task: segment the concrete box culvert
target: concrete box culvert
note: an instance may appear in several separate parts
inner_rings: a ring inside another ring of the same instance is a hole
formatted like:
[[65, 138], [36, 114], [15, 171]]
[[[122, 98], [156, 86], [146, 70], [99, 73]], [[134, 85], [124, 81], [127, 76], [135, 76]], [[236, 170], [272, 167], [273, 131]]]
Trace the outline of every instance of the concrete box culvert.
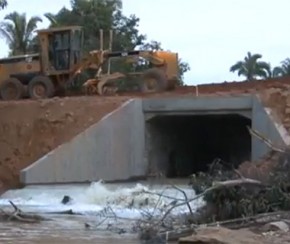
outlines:
[[171, 158], [176, 154], [181, 154], [186, 156], [184, 160], [180, 160], [178, 171], [183, 175], [200, 168], [192, 166], [191, 161], [210, 161], [217, 151], [216, 156], [231, 161], [238, 163], [243, 160], [255, 160], [265, 155], [269, 150], [265, 144], [255, 138], [250, 137], [245, 129], [247, 125], [258, 131], [278, 145], [287, 145], [288, 136], [280, 125], [274, 124], [266, 110], [255, 96], [240, 96], [238, 97], [197, 97], [191, 98], [133, 99], [125, 104], [79, 135], [69, 142], [60, 146], [21, 172], [21, 180], [24, 184], [61, 183], [96, 181], [102, 179], [107, 181], [126, 180], [135, 177], [145, 176], [150, 173], [157, 173], [161, 171], [168, 171]]
[[231, 114], [225, 114], [165, 115], [158, 115], [154, 117], [146, 122], [146, 146], [148, 158], [148, 163], [151, 174], [161, 173], [169, 177], [188, 177], [188, 175], [201, 171], [208, 171], [208, 166], [216, 160], [222, 160], [223, 163], [236, 166], [245, 161], [251, 160], [251, 137], [247, 130], [247, 126], [251, 127], [251, 119], [247, 118], [235, 113]]

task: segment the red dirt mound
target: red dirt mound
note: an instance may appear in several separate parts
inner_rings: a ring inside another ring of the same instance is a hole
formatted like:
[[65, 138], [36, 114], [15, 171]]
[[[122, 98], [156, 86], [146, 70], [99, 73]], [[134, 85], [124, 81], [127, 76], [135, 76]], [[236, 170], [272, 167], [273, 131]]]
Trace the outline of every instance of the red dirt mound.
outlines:
[[55, 98], [50, 100], [34, 101], [29, 100], [13, 102], [0, 102], [0, 189], [15, 187], [19, 187], [19, 171], [27, 166], [51, 150], [63, 143], [69, 140], [82, 131], [122, 104], [128, 98], [124, 97], [105, 98], [95, 97], [71, 97], [69, 98]]

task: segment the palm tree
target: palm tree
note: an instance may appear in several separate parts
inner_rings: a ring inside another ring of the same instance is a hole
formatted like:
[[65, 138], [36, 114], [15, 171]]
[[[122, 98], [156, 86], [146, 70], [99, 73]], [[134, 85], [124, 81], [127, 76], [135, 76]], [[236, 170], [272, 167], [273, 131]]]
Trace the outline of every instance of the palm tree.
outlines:
[[237, 71], [239, 76], [245, 76], [247, 79], [249, 81], [257, 79], [258, 77], [263, 78], [267, 78], [271, 76], [271, 71], [270, 64], [262, 61], [257, 61], [262, 58], [262, 55], [258, 54], [254, 54], [252, 55], [249, 51], [243, 61], [238, 61], [237, 63], [230, 67], [230, 72], [235, 72]]
[[285, 59], [285, 60], [281, 62], [281, 66], [278, 66], [273, 69], [273, 77], [277, 77], [288, 76], [290, 75], [290, 58], [289, 58]]
[[42, 18], [35, 16], [31, 18], [27, 21], [26, 15], [25, 13], [21, 14], [17, 13], [16, 11], [5, 16], [4, 20], [0, 24], [0, 34], [7, 42], [11, 51], [9, 55], [16, 55], [25, 54], [30, 51], [32, 41], [34, 32], [36, 30], [38, 22], [42, 22]]
[[45, 13], [44, 16], [48, 19], [50, 23], [50, 27], [56, 27], [62, 25], [57, 21], [56, 16], [51, 13]]

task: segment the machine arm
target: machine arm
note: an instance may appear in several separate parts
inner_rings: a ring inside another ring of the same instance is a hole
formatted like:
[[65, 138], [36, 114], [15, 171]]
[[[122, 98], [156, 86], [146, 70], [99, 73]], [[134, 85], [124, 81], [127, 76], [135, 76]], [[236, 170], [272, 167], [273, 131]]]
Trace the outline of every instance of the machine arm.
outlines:
[[133, 50], [135, 51], [119, 52], [108, 52], [105, 54], [104, 54], [107, 59], [112, 58], [125, 57], [123, 58], [130, 57], [141, 57], [147, 60], [153, 64], [156, 65], [164, 65], [165, 63], [165, 61], [161, 58], [159, 58], [155, 52], [151, 51], [143, 51]]
[[73, 70], [73, 74], [72, 77], [74, 77], [85, 69], [90, 68], [95, 69], [97, 70], [97, 74], [96, 76], [101, 72], [101, 68], [104, 61], [104, 51], [101, 51], [97, 50], [95, 51], [91, 51], [87, 57], [83, 59], [81, 63], [76, 66]]

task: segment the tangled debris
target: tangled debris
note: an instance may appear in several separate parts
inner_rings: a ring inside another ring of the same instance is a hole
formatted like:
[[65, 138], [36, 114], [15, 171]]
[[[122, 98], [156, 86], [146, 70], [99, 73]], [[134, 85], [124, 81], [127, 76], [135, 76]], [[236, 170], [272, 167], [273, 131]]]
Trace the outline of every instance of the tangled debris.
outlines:
[[[266, 213], [278, 211], [286, 211], [290, 210], [290, 186], [289, 182], [290, 176], [290, 165], [288, 161], [289, 152], [275, 147], [267, 140], [263, 139], [276, 154], [279, 153], [279, 159], [272, 168], [270, 172], [267, 181], [252, 185], [244, 184], [238, 184], [232, 187], [222, 187], [213, 191], [207, 191], [213, 186], [219, 181], [229, 180], [236, 181], [244, 178], [239, 171], [232, 169], [228, 169], [221, 160], [213, 164], [210, 171], [207, 174], [203, 173], [199, 173], [193, 176], [191, 180], [192, 187], [196, 192], [198, 194], [204, 193], [204, 199], [207, 204], [206, 208], [207, 216], [203, 216], [199, 221], [199, 223], [206, 223], [214, 221], [219, 221], [237, 218], [247, 217], [262, 213]], [[261, 138], [255, 131], [250, 131], [253, 133]]]
[[[283, 219], [289, 220], [290, 216], [290, 181], [290, 154], [288, 150], [279, 148], [257, 132], [249, 128], [251, 135], [256, 137], [261, 140], [272, 150], [271, 155], [275, 155], [276, 160], [273, 164], [268, 176], [266, 180], [261, 181], [253, 178], [244, 177], [241, 172], [236, 169], [230, 168], [228, 164], [219, 159], [214, 161], [207, 173], [200, 172], [191, 176], [190, 183], [197, 194], [194, 198], [181, 200], [176, 201], [175, 205], [164, 211], [162, 216], [157, 220], [153, 218], [147, 220], [146, 224], [140, 225], [141, 233], [140, 238], [147, 240], [154, 240], [157, 238], [168, 241], [178, 240], [180, 237], [192, 234], [201, 226], [213, 227], [216, 226], [224, 226], [233, 229], [248, 227], [253, 225], [264, 224]], [[188, 213], [182, 222], [177, 223], [170, 215], [173, 209], [183, 205], [188, 205]], [[202, 197], [206, 204], [194, 214], [192, 212], [188, 203]]]

